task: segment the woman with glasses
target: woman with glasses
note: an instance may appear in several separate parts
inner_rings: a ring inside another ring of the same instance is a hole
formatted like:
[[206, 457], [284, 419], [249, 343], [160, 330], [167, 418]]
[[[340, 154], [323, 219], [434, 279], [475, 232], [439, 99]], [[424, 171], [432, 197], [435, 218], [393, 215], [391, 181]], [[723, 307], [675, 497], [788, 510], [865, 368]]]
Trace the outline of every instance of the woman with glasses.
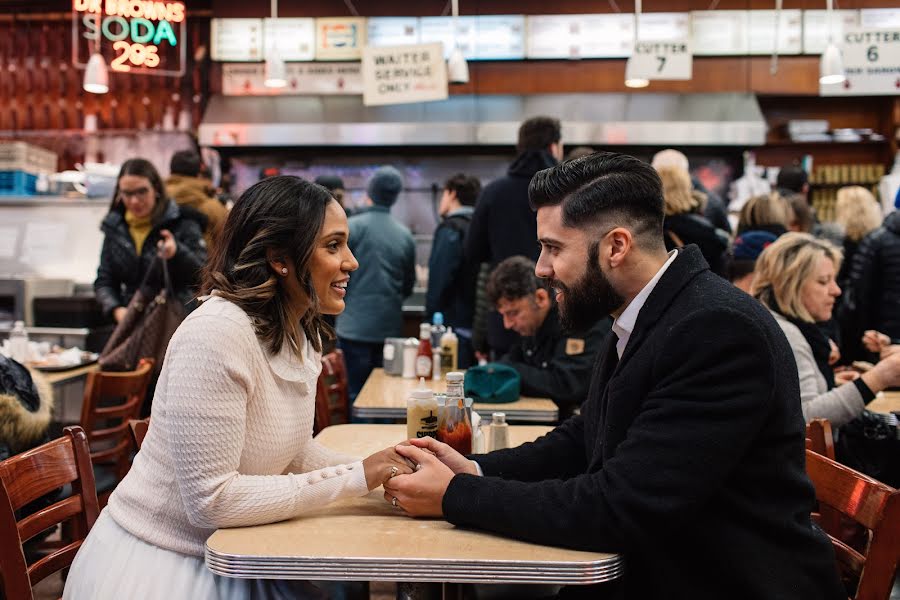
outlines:
[[121, 168], [109, 212], [100, 225], [105, 237], [94, 287], [97, 299], [105, 315], [110, 316], [118, 323], [125, 315], [127, 305], [142, 282], [157, 252], [167, 259], [175, 295], [186, 304], [190, 301], [207, 256], [206, 247], [202, 235], [206, 219], [201, 213], [180, 207], [166, 196], [162, 179], [152, 164], [144, 159], [137, 158], [126, 161]]

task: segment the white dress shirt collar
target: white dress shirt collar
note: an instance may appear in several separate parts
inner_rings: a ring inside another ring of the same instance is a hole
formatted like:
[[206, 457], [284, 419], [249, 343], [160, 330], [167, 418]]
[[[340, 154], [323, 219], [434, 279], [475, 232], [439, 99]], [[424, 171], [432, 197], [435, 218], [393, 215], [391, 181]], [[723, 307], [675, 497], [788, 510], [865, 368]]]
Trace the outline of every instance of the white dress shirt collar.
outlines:
[[641, 290], [614, 321], [612, 325], [612, 330], [619, 337], [616, 346], [617, 356], [621, 359], [631, 334], [633, 331], [639, 314], [646, 301], [662, 276], [677, 256], [677, 250], [672, 250], [667, 260], [652, 278]]

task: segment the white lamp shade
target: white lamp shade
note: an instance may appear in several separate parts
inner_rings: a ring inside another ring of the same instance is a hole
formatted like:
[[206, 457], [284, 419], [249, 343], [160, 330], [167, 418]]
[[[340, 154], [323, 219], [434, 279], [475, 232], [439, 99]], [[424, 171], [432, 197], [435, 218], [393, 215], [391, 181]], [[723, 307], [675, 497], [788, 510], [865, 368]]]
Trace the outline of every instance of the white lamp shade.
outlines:
[[451, 83], [469, 83], [469, 71], [467, 63], [459, 47], [455, 47], [448, 59], [447, 64], [448, 81]]
[[641, 88], [649, 86], [649, 80], [642, 75], [636, 72], [637, 70], [633, 62], [632, 58], [628, 58], [626, 65], [625, 76], [625, 86], [632, 88]]
[[108, 71], [105, 60], [99, 52], [96, 52], [91, 55], [87, 64], [83, 82], [83, 89], [89, 93], [104, 94], [109, 91]]
[[820, 84], [835, 84], [842, 83], [845, 79], [842, 57], [840, 49], [833, 43], [829, 43], [820, 59]]
[[265, 77], [264, 86], [272, 88], [281, 88], [286, 87], [287, 83], [286, 69], [285, 64], [277, 50], [273, 49], [267, 55], [265, 66]]

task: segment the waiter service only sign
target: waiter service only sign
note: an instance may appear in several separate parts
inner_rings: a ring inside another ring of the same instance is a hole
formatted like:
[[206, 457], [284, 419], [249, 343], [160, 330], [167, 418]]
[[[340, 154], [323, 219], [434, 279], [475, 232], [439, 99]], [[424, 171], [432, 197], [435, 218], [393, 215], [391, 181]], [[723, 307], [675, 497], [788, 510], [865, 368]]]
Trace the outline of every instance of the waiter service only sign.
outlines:
[[438, 43], [384, 47], [365, 47], [362, 54], [363, 102], [366, 106], [407, 103], [447, 99], [448, 94], [448, 84], [442, 44]]

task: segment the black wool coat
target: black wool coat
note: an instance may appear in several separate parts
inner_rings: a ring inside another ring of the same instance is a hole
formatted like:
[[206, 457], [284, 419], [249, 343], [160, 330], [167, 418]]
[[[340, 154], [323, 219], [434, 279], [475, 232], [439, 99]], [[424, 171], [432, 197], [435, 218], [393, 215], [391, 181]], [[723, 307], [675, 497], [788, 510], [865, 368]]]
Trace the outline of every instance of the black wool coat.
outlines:
[[846, 598], [837, 579], [830, 542], [809, 520], [815, 494], [805, 472], [805, 425], [801, 414], [797, 368], [788, 342], [766, 308], [710, 271], [695, 245], [681, 250], [643, 305], [621, 361], [616, 362], [615, 336], [610, 336], [600, 356], [582, 412], [533, 443], [476, 458], [486, 476], [456, 475], [442, 500], [445, 517], [454, 524], [472, 526], [542, 544], [625, 554], [624, 594], [627, 599], [774, 599], [819, 600]]

